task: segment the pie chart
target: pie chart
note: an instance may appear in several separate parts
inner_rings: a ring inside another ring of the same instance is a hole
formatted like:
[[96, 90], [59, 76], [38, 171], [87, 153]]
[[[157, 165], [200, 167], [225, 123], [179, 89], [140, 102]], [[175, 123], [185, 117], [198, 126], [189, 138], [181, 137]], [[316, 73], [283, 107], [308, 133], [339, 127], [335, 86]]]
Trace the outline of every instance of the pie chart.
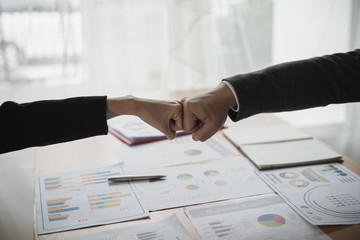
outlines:
[[300, 176], [299, 175], [299, 174], [295, 172], [283, 172], [279, 174], [282, 178], [289, 179], [294, 179]]
[[275, 214], [264, 214], [266, 215], [262, 215], [258, 218], [258, 222], [263, 225], [269, 227], [278, 227], [284, 225], [286, 221], [285, 218], [279, 215]]
[[194, 177], [190, 174], [184, 173], [183, 174], [179, 174], [176, 178], [180, 180], [188, 180]]
[[196, 149], [192, 149], [184, 151], [184, 154], [189, 156], [193, 156], [200, 155], [202, 152], [200, 150]]
[[309, 182], [302, 179], [298, 179], [300, 180], [293, 180], [289, 181], [289, 184], [293, 187], [301, 188], [306, 187], [309, 185]]
[[200, 187], [199, 186], [194, 184], [191, 184], [185, 187], [188, 189], [191, 190], [196, 190]]

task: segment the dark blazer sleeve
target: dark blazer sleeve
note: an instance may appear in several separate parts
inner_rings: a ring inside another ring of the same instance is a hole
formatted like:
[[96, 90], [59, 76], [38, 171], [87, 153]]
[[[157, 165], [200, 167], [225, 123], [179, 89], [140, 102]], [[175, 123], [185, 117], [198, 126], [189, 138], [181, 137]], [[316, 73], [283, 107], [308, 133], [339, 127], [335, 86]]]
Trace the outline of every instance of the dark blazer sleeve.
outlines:
[[94, 97], [79, 97], [60, 100], [51, 100], [20, 104], [13, 102], [5, 102], [0, 107], [0, 153], [12, 151], [34, 146], [41, 146], [84, 138], [98, 135], [107, 134], [108, 130], [106, 119], [106, 96]]
[[343, 103], [360, 101], [360, 48], [351, 52], [345, 53], [341, 53], [275, 65], [271, 67], [258, 71], [246, 74], [237, 75], [223, 80], [229, 82], [235, 90], [240, 105], [239, 112], [229, 111], [229, 116], [233, 121], [237, 121], [259, 113], [288, 111], [328, 105], [334, 103]]

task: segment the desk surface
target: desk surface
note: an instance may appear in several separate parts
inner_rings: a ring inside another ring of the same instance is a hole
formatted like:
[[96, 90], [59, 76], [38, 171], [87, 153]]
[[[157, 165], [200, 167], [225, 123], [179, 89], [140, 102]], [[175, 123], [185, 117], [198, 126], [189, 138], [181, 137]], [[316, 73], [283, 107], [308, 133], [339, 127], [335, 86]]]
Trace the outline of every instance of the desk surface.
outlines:
[[[73, 171], [107, 166], [118, 162], [110, 151], [108, 146], [113, 144], [118, 140], [110, 134], [108, 135], [89, 138], [81, 140], [44, 147], [35, 149], [35, 163], [34, 170], [36, 175], [50, 174], [60, 172]], [[60, 239], [113, 229], [120, 227], [135, 225], [160, 220], [175, 213], [191, 236], [195, 239], [201, 239], [199, 235], [186, 216], [181, 207], [168, 210], [163, 210], [150, 213], [150, 219], [146, 219], [86, 228], [38, 236], [36, 232], [36, 221], [35, 202], [34, 205], [34, 239]], [[242, 128], [252, 126], [276, 125], [287, 124], [272, 114], [261, 114], [235, 123], [228, 120], [226, 125], [230, 127]], [[333, 239], [356, 239], [360, 234], [360, 224], [355, 225], [338, 226], [321, 226], [320, 228]], [[348, 157], [344, 155], [344, 165], [360, 176], [360, 164]], [[189, 92], [177, 92], [165, 95], [147, 95], [146, 97], [158, 98], [156, 96], [162, 96], [162, 98], [174, 99], [178, 99], [182, 96], [191, 95], [196, 92], [193, 91]], [[227, 141], [220, 133], [216, 134], [225, 141]]]

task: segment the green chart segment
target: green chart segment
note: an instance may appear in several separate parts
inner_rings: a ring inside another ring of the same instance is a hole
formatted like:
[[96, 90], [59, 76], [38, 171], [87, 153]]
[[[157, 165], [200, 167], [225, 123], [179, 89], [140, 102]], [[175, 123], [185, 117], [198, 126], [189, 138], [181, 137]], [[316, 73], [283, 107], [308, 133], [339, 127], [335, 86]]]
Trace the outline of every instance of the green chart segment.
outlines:
[[264, 214], [266, 215], [262, 215], [258, 218], [258, 222], [263, 225], [265, 226], [272, 227], [278, 227], [284, 225], [286, 221], [285, 218], [279, 215], [275, 214]]

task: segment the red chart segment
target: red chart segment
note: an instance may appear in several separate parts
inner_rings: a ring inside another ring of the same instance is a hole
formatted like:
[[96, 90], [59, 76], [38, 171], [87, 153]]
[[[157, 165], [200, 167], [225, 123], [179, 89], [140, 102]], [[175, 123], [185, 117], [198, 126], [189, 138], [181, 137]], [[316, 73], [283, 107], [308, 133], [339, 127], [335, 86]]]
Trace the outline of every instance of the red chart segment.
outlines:
[[264, 214], [266, 215], [262, 215], [258, 218], [258, 222], [262, 225], [269, 227], [278, 227], [284, 225], [286, 222], [285, 218], [279, 215], [275, 214]]

